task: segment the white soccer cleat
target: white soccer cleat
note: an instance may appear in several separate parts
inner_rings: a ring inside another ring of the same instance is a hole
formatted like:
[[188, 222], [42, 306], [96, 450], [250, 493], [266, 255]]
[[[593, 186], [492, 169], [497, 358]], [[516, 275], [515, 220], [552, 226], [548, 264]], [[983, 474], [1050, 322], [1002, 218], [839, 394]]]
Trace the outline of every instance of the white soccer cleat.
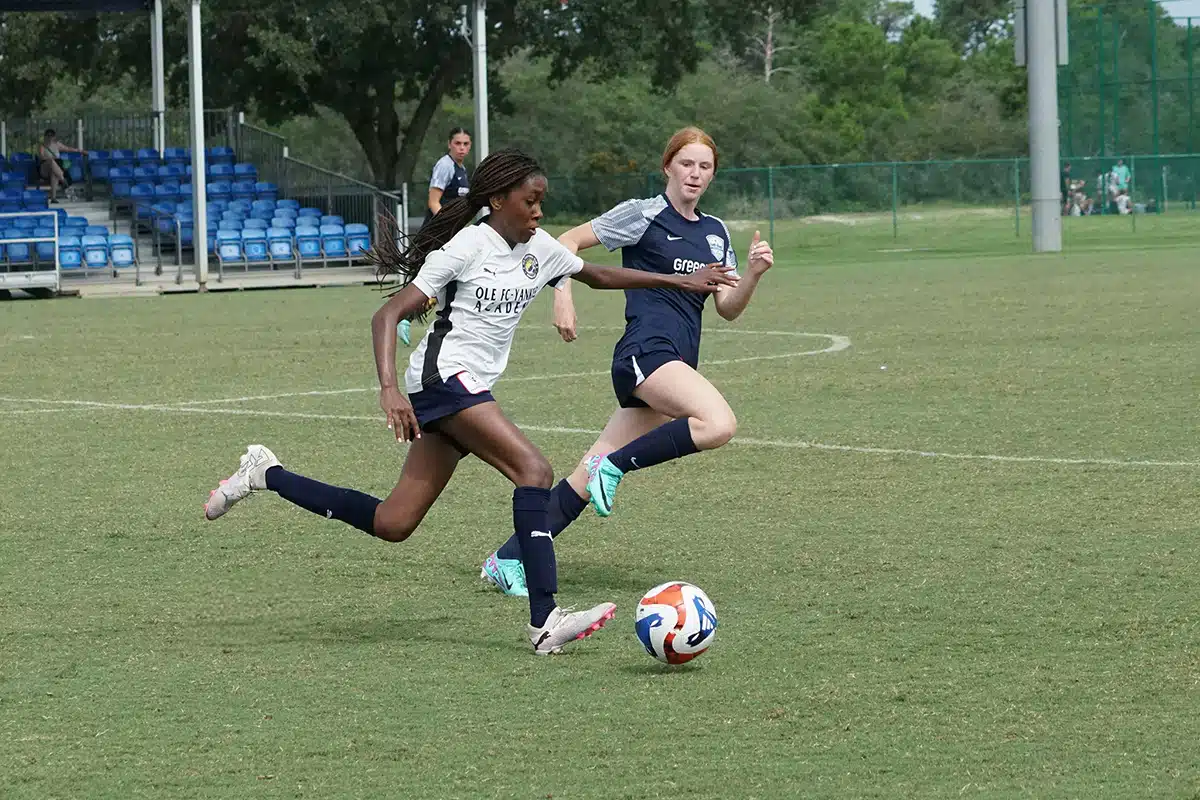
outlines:
[[255, 491], [267, 489], [265, 476], [268, 468], [282, 465], [273, 452], [263, 445], [254, 444], [249, 446], [246, 453], [241, 457], [238, 470], [227, 479], [222, 481], [216, 490], [212, 491], [209, 499], [205, 504], [205, 516], [207, 520], [215, 520], [227, 513], [232, 506]]
[[543, 627], [538, 628], [528, 625], [527, 629], [536, 654], [545, 655], [561, 653], [563, 647], [591, 635], [603, 627], [606, 622], [614, 617], [616, 606], [612, 603], [603, 603], [585, 611], [573, 612], [569, 609], [565, 610], [556, 607], [550, 614]]

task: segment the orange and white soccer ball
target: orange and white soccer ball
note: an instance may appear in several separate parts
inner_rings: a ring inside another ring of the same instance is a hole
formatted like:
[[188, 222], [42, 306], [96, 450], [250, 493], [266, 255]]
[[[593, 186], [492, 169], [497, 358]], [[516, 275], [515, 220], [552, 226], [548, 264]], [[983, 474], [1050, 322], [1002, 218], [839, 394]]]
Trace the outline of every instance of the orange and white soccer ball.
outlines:
[[687, 662], [704, 652], [713, 642], [717, 620], [715, 608], [706, 594], [700, 588], [685, 582], [673, 581], [656, 586], [643, 596], [636, 609], [635, 628], [638, 638], [647, 651], [658, 660], [675, 665]]

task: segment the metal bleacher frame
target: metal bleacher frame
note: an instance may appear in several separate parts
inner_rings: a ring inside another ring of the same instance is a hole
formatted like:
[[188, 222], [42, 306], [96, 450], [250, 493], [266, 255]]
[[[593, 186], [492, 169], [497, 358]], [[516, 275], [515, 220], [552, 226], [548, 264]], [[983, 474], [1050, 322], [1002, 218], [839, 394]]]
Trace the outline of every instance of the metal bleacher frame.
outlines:
[[[61, 266], [58, 247], [59, 231], [59, 215], [53, 211], [41, 210], [0, 213], [0, 219], [27, 217], [53, 217], [54, 236], [50, 238], [42, 237], [28, 237], [0, 240], [5, 250], [4, 261], [5, 271], [0, 272], [0, 289], [7, 290], [15, 289], [26, 290], [46, 289], [57, 293], [61, 285]], [[31, 254], [33, 259], [30, 263], [35, 269], [13, 272], [9, 258], [8, 247], [13, 244], [32, 244]], [[36, 269], [39, 263], [36, 251], [36, 244], [49, 242], [54, 244], [54, 262], [53, 269]]]

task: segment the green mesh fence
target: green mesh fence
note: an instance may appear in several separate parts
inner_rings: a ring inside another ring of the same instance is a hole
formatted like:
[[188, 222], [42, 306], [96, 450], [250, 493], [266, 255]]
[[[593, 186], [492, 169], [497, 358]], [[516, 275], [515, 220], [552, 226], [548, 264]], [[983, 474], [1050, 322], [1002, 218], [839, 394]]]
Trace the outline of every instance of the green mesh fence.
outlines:
[[[786, 245], [802, 248], [956, 251], [1028, 251], [1030, 244], [1030, 188], [1028, 159], [1011, 159], [811, 165], [721, 169], [701, 203], [703, 210], [726, 220], [735, 232], [757, 229]], [[1137, 246], [1166, 242], [1200, 240], [1200, 218], [1192, 217], [1200, 187], [1200, 155], [1064, 157], [1071, 165], [1070, 180], [1081, 181], [1078, 203], [1064, 204], [1064, 246]], [[569, 224], [588, 219], [626, 198], [651, 195], [663, 189], [659, 175], [621, 176], [551, 178], [547, 207], [550, 223]], [[1129, 167], [1128, 204], [1119, 203], [1108, 191], [1109, 174], [1121, 159]]]

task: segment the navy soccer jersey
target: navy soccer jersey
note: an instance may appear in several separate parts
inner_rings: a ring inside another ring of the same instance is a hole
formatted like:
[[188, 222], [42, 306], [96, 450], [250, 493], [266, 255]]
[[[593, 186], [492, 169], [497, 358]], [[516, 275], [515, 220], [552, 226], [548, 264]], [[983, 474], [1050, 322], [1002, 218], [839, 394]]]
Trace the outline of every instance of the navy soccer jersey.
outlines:
[[[672, 207], [664, 194], [652, 198], [627, 200], [592, 221], [591, 226], [598, 240], [610, 251], [621, 248], [623, 267], [650, 272], [690, 274], [711, 263], [721, 262], [736, 269], [737, 263], [727, 227], [719, 218], [697, 212], [698, 220], [688, 220]], [[626, 329], [614, 352], [614, 362], [624, 357], [672, 352], [695, 369], [698, 363], [702, 312], [708, 296], [676, 289], [626, 289]]]

